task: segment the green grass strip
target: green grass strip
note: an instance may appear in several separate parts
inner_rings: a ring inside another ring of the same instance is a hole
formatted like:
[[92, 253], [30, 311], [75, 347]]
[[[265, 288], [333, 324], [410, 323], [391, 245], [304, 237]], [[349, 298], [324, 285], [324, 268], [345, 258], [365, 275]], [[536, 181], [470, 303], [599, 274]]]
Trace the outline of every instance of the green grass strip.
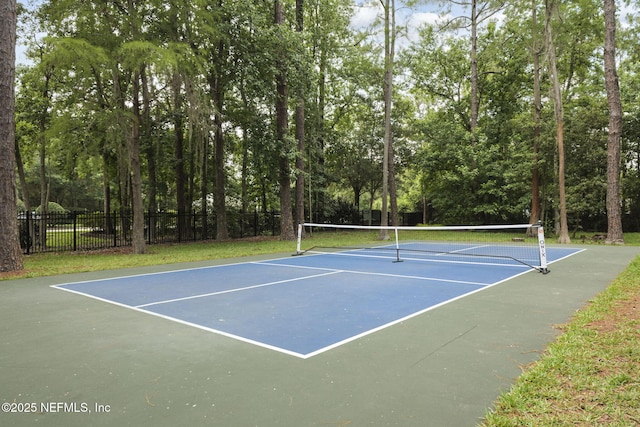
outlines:
[[[256, 255], [282, 253], [295, 253], [296, 243], [267, 237], [224, 241], [208, 241], [192, 243], [150, 245], [146, 255], [132, 255], [130, 247], [117, 248], [110, 250], [78, 252], [56, 252], [35, 254], [24, 257], [24, 271], [16, 273], [0, 273], [0, 280], [35, 277], [136, 267], [231, 258]], [[327, 247], [374, 245], [381, 245], [377, 231], [369, 231], [349, 232], [334, 232], [316, 233], [307, 236], [303, 242], [303, 249], [314, 246]], [[436, 238], [433, 240], [445, 240], [450, 237], [446, 233], [423, 233], [415, 232], [410, 238]], [[640, 233], [626, 233], [625, 244], [640, 245]]]

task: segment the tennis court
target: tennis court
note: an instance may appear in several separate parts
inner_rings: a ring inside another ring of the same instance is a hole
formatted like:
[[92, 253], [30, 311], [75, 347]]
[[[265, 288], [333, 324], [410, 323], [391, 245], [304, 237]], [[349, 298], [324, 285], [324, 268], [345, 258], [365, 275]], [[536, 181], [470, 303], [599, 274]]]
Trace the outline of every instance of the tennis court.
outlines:
[[[482, 274], [479, 265], [444, 262], [434, 253], [432, 261], [411, 260], [420, 256], [410, 252], [400, 264], [376, 252], [333, 260], [328, 256], [283, 254], [5, 281], [0, 288], [0, 401], [16, 408], [38, 408], [38, 412], [0, 413], [0, 423], [15, 426], [170, 426], [181, 425], [250, 426], [475, 426], [501, 392], [507, 389], [527, 365], [535, 360], [559, 331], [558, 327], [610, 283], [639, 253], [639, 247], [575, 246], [578, 252], [568, 257], [564, 246], [549, 246], [550, 275], [516, 265], [493, 268]], [[325, 334], [330, 340], [301, 345], [290, 331], [301, 330], [305, 338], [314, 335], [304, 328], [326, 329], [338, 312], [341, 316], [340, 327], [350, 323], [349, 332]], [[304, 301], [308, 310], [297, 309], [299, 317], [282, 323], [270, 319], [294, 301]], [[422, 294], [421, 287], [445, 289], [450, 286], [458, 291], [448, 295]], [[214, 318], [214, 328], [193, 322], [193, 317], [178, 319], [182, 315]], [[220, 324], [236, 322], [258, 336], [223, 328]], [[365, 326], [357, 324], [389, 310], [394, 315]], [[211, 316], [212, 305], [226, 309], [229, 314]], [[344, 309], [360, 310], [357, 316], [343, 317]], [[192, 296], [197, 298], [163, 304], [156, 303]], [[365, 273], [355, 260], [369, 260]], [[281, 341], [269, 341], [266, 330]], [[399, 301], [407, 302], [408, 308], [398, 309]], [[209, 293], [221, 293], [210, 297], [197, 297]], [[67, 291], [86, 293], [90, 298]]]
[[[453, 254], [440, 248], [443, 243], [431, 243], [428, 249], [415, 250], [417, 243], [406, 243], [401, 248], [409, 253], [399, 263], [395, 245], [376, 247], [374, 252], [366, 249], [349, 250], [336, 253], [316, 253], [257, 262], [249, 262], [218, 266], [56, 285], [55, 288], [80, 294], [240, 340], [302, 358], [308, 358], [423, 313], [439, 306], [495, 285], [527, 272], [536, 273], [531, 267], [507, 256], [513, 249], [507, 246], [482, 245], [482, 254], [491, 253], [491, 257], [479, 254], [477, 243], [464, 248], [467, 256], [460, 261], [460, 247]], [[577, 253], [579, 248], [548, 248], [546, 255], [549, 264]]]

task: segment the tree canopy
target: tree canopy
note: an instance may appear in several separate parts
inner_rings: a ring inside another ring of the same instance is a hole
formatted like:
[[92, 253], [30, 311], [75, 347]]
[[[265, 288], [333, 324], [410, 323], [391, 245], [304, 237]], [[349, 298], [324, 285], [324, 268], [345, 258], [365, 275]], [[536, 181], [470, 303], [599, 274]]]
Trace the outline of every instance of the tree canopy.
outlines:
[[[355, 222], [363, 210], [382, 210], [385, 138], [394, 140], [389, 164], [395, 189], [391, 196], [401, 212], [422, 212], [423, 223], [481, 224], [531, 221], [532, 211], [550, 228], [560, 232], [561, 194], [566, 194], [566, 214], [569, 231], [607, 229], [607, 203], [618, 193], [624, 230], [640, 230], [640, 102], [637, 98], [640, 70], [638, 16], [617, 12], [616, 56], [622, 111], [618, 190], [607, 193], [609, 110], [604, 64], [605, 28], [603, 4], [592, 0], [556, 4], [545, 25], [545, 1], [445, 3], [438, 7], [415, 1], [283, 0], [260, 2], [229, 0], [184, 2], [153, 0], [47, 0], [22, 17], [18, 35], [27, 46], [28, 61], [17, 70], [16, 135], [24, 178], [17, 191], [25, 206], [38, 207], [55, 201], [67, 209], [141, 211], [201, 212], [216, 219], [218, 238], [226, 238], [230, 214], [280, 211], [282, 238], [292, 238], [293, 218]], [[559, 154], [556, 92], [562, 99], [563, 145]], [[390, 26], [395, 39], [392, 73], [384, 35]], [[369, 14], [376, 16], [363, 26], [358, 18]], [[396, 22], [383, 19], [392, 6]], [[541, 95], [536, 109], [535, 84]], [[559, 177], [559, 156], [565, 157]]]

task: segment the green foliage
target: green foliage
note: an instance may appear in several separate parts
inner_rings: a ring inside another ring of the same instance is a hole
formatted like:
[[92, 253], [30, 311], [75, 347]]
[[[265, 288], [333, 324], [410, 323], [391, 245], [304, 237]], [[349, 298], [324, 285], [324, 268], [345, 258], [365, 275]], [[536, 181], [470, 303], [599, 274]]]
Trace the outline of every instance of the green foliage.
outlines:
[[[161, 4], [154, 0], [124, 3], [63, 0], [43, 2], [24, 24], [24, 34], [48, 34], [39, 40], [32, 39], [28, 53], [32, 63], [21, 70], [17, 92], [16, 134], [25, 166], [29, 200], [37, 206], [42, 182], [50, 182], [51, 198], [70, 208], [98, 209], [109, 199], [113, 209], [131, 203], [128, 150], [134, 124], [139, 124], [145, 203], [158, 209], [176, 209], [177, 166], [180, 161], [188, 177], [188, 207], [216, 206], [214, 194], [222, 178], [230, 207], [246, 210], [279, 210], [279, 158], [287, 159], [292, 167], [296, 154], [292, 112], [284, 145], [275, 138], [276, 62], [280, 61], [286, 72], [290, 113], [305, 99], [305, 207], [314, 216], [379, 205], [382, 174], [382, 47], [376, 35], [377, 26], [360, 30], [350, 26], [355, 10], [349, 0], [313, 0], [304, 2], [304, 32], [296, 32], [294, 1], [285, 1], [286, 26], [273, 25], [273, 3], [232, 0], [214, 3], [198, 0], [183, 5]], [[531, 210], [531, 170], [538, 166], [544, 219], [553, 219], [558, 208], [555, 127], [552, 103], [546, 98], [551, 85], [544, 60], [542, 74], [543, 104], [539, 154], [534, 155], [532, 45], [535, 31], [540, 45], [543, 27], [532, 28], [530, 3], [517, 2], [506, 5], [501, 19], [483, 19], [478, 32], [479, 113], [477, 130], [470, 134], [470, 50], [468, 34], [460, 24], [444, 28], [429, 24], [413, 30], [398, 50], [393, 112], [394, 160], [401, 209], [422, 211], [425, 200], [430, 222], [449, 223], [526, 222]], [[605, 228], [607, 106], [602, 73], [603, 24], [598, 2], [583, 0], [560, 5], [559, 17], [553, 21], [564, 98], [568, 211], [571, 227], [589, 230]], [[624, 104], [622, 195], [625, 227], [640, 227], [639, 167], [640, 137], [638, 18], [619, 30], [620, 83]], [[218, 129], [224, 139], [224, 159], [216, 164], [213, 141]], [[175, 141], [178, 135], [185, 135], [182, 157], [176, 154]], [[402, 10], [419, 2], [405, 0], [396, 5]], [[39, 169], [42, 152], [45, 170]]]
[[[59, 214], [65, 213], [68, 211], [59, 204], [55, 202], [48, 202], [47, 207], [47, 211], [48, 213]], [[35, 210], [36, 213], [41, 213], [42, 211], [42, 206], [38, 206]]]

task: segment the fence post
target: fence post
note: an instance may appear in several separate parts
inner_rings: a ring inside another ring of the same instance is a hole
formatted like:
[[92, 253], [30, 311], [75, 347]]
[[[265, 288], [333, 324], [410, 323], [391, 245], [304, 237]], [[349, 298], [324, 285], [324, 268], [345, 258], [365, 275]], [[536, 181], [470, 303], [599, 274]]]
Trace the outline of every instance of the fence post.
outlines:
[[32, 234], [36, 233], [32, 233], [33, 229], [32, 224], [31, 211], [27, 211], [26, 214], [26, 247], [26, 254], [28, 255], [30, 254], [31, 244], [33, 238]]
[[113, 219], [113, 246], [114, 248], [117, 247], [117, 234], [118, 224], [117, 211], [114, 210], [113, 213], [112, 217]]
[[191, 232], [192, 234], [190, 239], [191, 241], [195, 241], [197, 240], [196, 221], [196, 214], [194, 210], [192, 213]]
[[77, 251], [77, 218], [76, 211], [72, 211], [73, 227], [73, 252]]

